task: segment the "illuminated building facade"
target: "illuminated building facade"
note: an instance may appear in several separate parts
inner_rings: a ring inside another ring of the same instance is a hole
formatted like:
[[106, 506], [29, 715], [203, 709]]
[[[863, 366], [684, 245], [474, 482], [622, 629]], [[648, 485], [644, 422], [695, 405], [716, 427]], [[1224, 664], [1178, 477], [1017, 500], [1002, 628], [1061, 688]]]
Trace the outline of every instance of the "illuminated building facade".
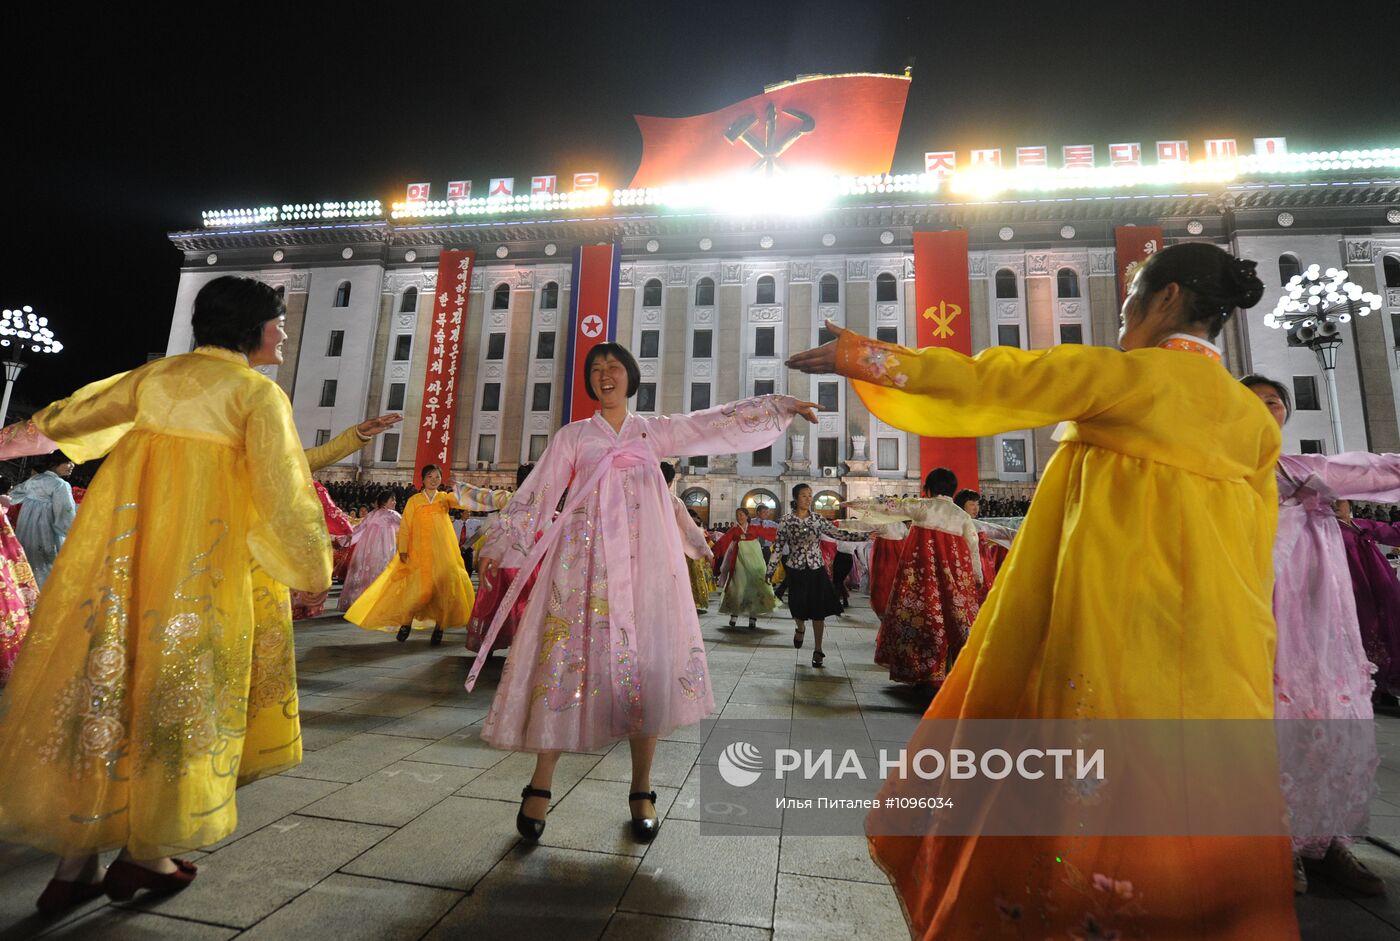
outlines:
[[[914, 297], [914, 232], [965, 229], [972, 350], [1000, 344], [1039, 350], [1064, 341], [1114, 346], [1121, 303], [1114, 234], [1127, 226], [1161, 227], [1163, 244], [1202, 239], [1257, 262], [1268, 291], [1257, 309], [1232, 320], [1223, 337], [1229, 369], [1278, 377], [1294, 389], [1297, 409], [1284, 434], [1286, 451], [1333, 451], [1321, 372], [1313, 354], [1262, 323], [1290, 275], [1311, 264], [1347, 269], [1352, 280], [1383, 297], [1384, 307], [1350, 323], [1336, 374], [1347, 447], [1400, 452], [1400, 150], [1256, 157], [1183, 165], [1175, 175], [1149, 167], [1027, 172], [981, 167], [953, 175], [752, 178], [734, 183], [396, 204], [387, 212], [377, 202], [291, 206], [210, 214], [200, 229], [171, 233], [184, 262], [167, 352], [190, 350], [192, 299], [206, 281], [231, 272], [260, 279], [284, 291], [289, 311], [285, 365], [271, 373], [289, 395], [307, 446], [373, 414], [402, 410], [405, 429], [327, 471], [327, 478], [404, 481], [412, 474], [414, 431], [421, 419], [439, 252], [449, 248], [475, 251], [458, 385], [453, 470], [472, 479], [507, 484], [519, 464], [537, 459], [560, 422], [574, 248], [603, 242], [621, 245], [615, 335], [637, 355], [643, 374], [635, 412], [666, 415], [767, 392], [786, 393], [821, 403], [819, 426], [797, 422], [774, 450], [685, 461], [676, 490], [712, 520], [726, 520], [740, 501], [786, 503], [796, 482], [811, 483], [823, 502], [918, 490], [920, 439], [880, 423], [839, 377], [809, 377], [783, 368], [784, 356], [821, 342], [823, 321], [913, 346], [920, 314]], [[1027, 494], [1054, 449], [1050, 428], [1015, 430], [977, 443], [980, 489], [1005, 496]]]

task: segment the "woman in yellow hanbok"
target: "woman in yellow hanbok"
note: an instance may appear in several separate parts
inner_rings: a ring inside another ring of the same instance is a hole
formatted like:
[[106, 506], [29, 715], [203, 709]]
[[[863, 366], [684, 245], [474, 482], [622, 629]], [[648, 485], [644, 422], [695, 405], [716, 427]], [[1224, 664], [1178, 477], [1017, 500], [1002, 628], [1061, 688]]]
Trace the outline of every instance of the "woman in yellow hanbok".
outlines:
[[440, 644], [446, 627], [467, 626], [476, 597], [449, 516], [449, 510], [486, 511], [499, 510], [509, 498], [508, 492], [465, 487], [462, 500], [451, 491], [440, 490], [442, 475], [440, 469], [430, 463], [421, 469], [422, 490], [407, 499], [397, 537], [398, 554], [345, 614], [345, 620], [369, 630], [398, 630], [397, 640], [405, 641], [411, 630], [432, 627], [431, 644]]
[[[793, 357], [788, 365], [809, 372], [846, 374], [876, 417], [897, 427], [934, 437], [973, 437], [1065, 422], [1028, 514], [954, 668], [924, 717], [930, 720], [1013, 720], [1078, 719], [1255, 719], [1263, 741], [1272, 734], [1275, 626], [1271, 608], [1273, 539], [1277, 517], [1274, 469], [1281, 444], [1277, 426], [1255, 396], [1232, 379], [1211, 342], [1235, 308], [1257, 304], [1263, 289], [1253, 267], [1206, 243], [1186, 243], [1154, 253], [1138, 272], [1123, 308], [1122, 350], [1073, 345], [1030, 351], [996, 346], [972, 358], [944, 348], [907, 349], [830, 327], [839, 340]], [[892, 878], [914, 935], [926, 939], [1006, 938], [1297, 939], [1287, 836], [1092, 836], [892, 835], [881, 810], [867, 818], [872, 854]], [[1250, 799], [1282, 810], [1281, 796], [1264, 774]], [[1212, 780], [1170, 781], [1195, 797], [1219, 797]], [[891, 774], [880, 797], [908, 796], [915, 787]], [[1147, 794], [1126, 794], [1146, 811]]]
[[[252, 573], [257, 564], [279, 583], [315, 592], [330, 582], [330, 543], [285, 393], [250, 365], [280, 363], [285, 307], [270, 287], [249, 279], [222, 277], [205, 286], [196, 299], [192, 324], [199, 348], [94, 384], [0, 434], [0, 456], [42, 452], [57, 445], [78, 462], [106, 455], [34, 611], [32, 626], [0, 710], [0, 839], [23, 842], [66, 857], [40, 901], [41, 910], [52, 913], [100, 893], [97, 853], [122, 847], [102, 884], [112, 898], [129, 898], [137, 890], [176, 891], [194, 878], [194, 866], [170, 856], [224, 839], [236, 828], [235, 786], [295, 764], [300, 736], [287, 637], [260, 632], [255, 624]], [[288, 703], [288, 707], [262, 710], [259, 745], [249, 739], [253, 700]]]

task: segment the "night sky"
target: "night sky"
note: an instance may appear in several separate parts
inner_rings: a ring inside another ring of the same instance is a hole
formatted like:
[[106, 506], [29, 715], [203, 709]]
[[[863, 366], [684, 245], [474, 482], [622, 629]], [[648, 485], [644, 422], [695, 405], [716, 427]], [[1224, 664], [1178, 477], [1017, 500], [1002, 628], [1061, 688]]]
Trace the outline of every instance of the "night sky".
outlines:
[[28, 369], [15, 390], [17, 399], [42, 404], [84, 382], [140, 364], [165, 345], [181, 260], [164, 233], [199, 226], [201, 210], [335, 199], [400, 199], [407, 182], [472, 179], [479, 193], [490, 176], [524, 177], [600, 169], [606, 185], [626, 184], [641, 155], [633, 113], [681, 116], [717, 109], [800, 73], [900, 70], [911, 56], [917, 60], [894, 169], [916, 173], [926, 150], [1095, 143], [1101, 160], [1110, 142], [1185, 138], [1197, 154], [1205, 137], [1230, 137], [1287, 136], [1291, 150], [1400, 145], [1394, 42], [1400, 34], [1400, 3], [1373, 3], [1362, 18], [1333, 3], [1208, 2], [918, 3], [759, 2], [299, 3], [283, 2], [260, 10], [255, 3], [180, 7], [172, 17], [84, 12], [69, 4], [45, 4], [51, 12], [7, 12], [3, 78], [8, 117], [0, 300], [7, 308], [27, 303], [48, 316], [68, 349]]

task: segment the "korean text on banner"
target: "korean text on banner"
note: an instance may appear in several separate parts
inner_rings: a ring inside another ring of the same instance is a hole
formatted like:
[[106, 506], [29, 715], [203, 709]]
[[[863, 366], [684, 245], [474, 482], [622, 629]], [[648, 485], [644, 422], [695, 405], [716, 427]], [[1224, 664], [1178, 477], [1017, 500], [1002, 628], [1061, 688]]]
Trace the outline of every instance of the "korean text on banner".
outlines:
[[1163, 247], [1163, 231], [1161, 227], [1153, 226], [1120, 226], [1115, 228], [1115, 243], [1116, 271], [1119, 279], [1120, 295], [1120, 302], [1126, 298], [1137, 270], [1148, 257]]
[[474, 251], [444, 251], [440, 256], [425, 376], [415, 462], [416, 469], [430, 463], [440, 466], [445, 480], [449, 477], [455, 438], [455, 417], [459, 374]]
[[[968, 274], [968, 236], [965, 230], [914, 233], [915, 299], [919, 315], [917, 319], [917, 347], [945, 347], [971, 356], [970, 293]], [[960, 487], [977, 488], [979, 476], [975, 438], [921, 438], [920, 449], [921, 476], [938, 467], [948, 467], [957, 475]]]
[[573, 267], [562, 423], [589, 418], [597, 408], [597, 404], [588, 394], [584, 363], [589, 352], [600, 343], [616, 341], [617, 299], [621, 253], [620, 244], [583, 245], [575, 249]]

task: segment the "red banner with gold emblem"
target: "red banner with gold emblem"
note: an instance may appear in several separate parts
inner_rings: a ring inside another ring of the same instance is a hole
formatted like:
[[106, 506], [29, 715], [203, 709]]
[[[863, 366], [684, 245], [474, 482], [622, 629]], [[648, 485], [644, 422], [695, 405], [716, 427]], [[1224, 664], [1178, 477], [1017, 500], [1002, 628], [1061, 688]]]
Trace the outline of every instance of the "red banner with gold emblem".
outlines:
[[[970, 289], [968, 277], [968, 237], [965, 230], [936, 232], [916, 232], [913, 236], [918, 347], [945, 347], [968, 355], [972, 353], [970, 318]], [[921, 476], [938, 467], [948, 467], [957, 475], [960, 487], [977, 489], [979, 477], [975, 438], [928, 438], [921, 438], [920, 453]]]
[[474, 251], [443, 251], [440, 256], [431, 330], [427, 338], [428, 350], [414, 471], [429, 463], [439, 465], [446, 483], [450, 475], [450, 462], [455, 440], [455, 415], [462, 346], [465, 333], [466, 310]]
[[1158, 226], [1120, 226], [1115, 228], [1116, 267], [1120, 290], [1120, 302], [1125, 299], [1131, 287], [1137, 269], [1150, 255], [1163, 248], [1163, 229]]

